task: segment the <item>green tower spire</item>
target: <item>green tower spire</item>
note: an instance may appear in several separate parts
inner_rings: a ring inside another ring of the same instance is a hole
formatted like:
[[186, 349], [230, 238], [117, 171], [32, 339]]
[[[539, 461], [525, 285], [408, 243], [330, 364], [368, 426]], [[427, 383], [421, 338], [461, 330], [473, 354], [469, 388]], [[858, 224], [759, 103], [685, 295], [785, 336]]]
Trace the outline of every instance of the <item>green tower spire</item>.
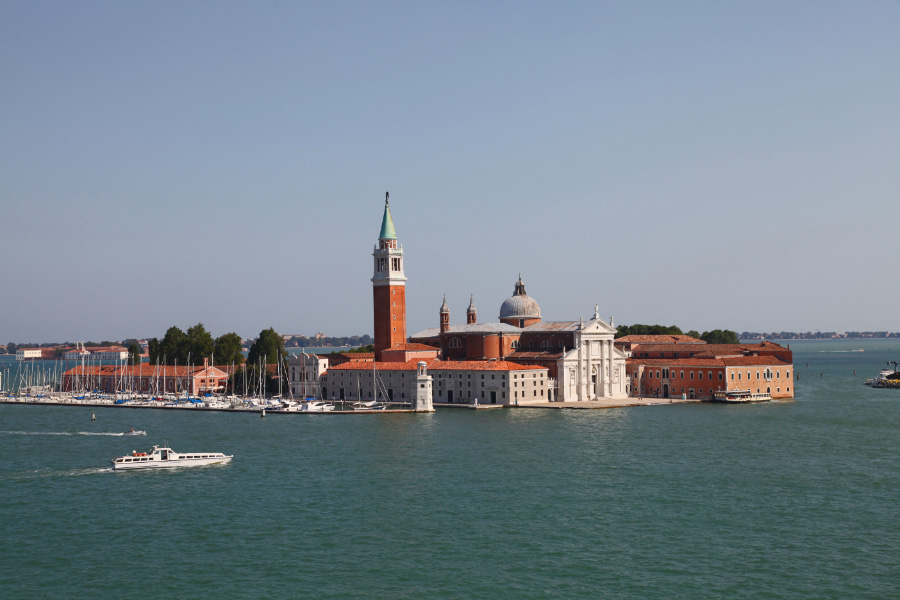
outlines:
[[386, 240], [396, 240], [397, 238], [390, 210], [389, 205], [389, 193], [386, 192], [385, 206], [382, 225], [379, 239]]

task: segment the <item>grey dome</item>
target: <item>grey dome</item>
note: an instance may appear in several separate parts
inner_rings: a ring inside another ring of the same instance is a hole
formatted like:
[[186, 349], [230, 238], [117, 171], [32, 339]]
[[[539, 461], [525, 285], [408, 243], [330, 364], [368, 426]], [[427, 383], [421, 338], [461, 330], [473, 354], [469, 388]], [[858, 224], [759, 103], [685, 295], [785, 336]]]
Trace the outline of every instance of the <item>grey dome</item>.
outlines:
[[515, 288], [513, 296], [505, 300], [501, 305], [499, 319], [517, 318], [532, 318], [541, 319], [539, 303], [525, 293], [524, 285], [520, 276]]

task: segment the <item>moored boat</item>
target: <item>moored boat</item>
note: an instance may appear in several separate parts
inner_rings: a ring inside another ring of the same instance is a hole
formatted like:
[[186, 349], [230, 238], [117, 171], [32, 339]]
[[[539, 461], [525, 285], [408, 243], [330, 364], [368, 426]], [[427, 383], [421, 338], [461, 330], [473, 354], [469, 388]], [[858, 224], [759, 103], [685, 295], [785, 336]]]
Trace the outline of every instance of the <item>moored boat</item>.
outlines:
[[202, 453], [198, 452], [184, 453], [178, 453], [168, 447], [161, 447], [154, 444], [152, 452], [146, 453], [133, 451], [131, 455], [117, 457], [111, 460], [113, 470], [168, 468], [174, 468], [229, 463], [234, 455], [226, 455], [220, 452], [216, 453]]

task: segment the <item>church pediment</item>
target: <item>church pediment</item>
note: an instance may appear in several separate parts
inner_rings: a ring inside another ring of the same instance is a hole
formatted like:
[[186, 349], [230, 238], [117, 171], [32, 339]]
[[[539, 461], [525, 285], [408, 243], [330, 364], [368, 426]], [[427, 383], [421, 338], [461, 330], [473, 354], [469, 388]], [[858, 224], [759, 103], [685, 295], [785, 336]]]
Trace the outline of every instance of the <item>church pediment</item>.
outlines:
[[595, 319], [590, 322], [585, 324], [582, 334], [615, 334], [616, 330], [615, 328], [611, 326], [601, 319]]

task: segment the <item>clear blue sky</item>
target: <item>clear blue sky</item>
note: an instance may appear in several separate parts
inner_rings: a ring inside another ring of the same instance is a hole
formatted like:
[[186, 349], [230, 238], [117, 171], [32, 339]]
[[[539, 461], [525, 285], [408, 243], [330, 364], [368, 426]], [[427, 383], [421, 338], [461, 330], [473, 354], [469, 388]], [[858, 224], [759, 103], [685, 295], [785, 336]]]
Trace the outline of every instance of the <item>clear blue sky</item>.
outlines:
[[372, 333], [371, 252], [379, 231], [385, 191], [390, 191], [395, 225], [406, 254], [409, 333], [437, 325], [442, 296], [446, 292], [453, 322], [462, 322], [472, 293], [482, 321], [494, 321], [519, 272], [548, 320], [569, 320], [592, 315], [594, 303], [619, 323], [674, 323], [685, 329], [783, 330], [900, 330], [898, 261], [900, 257], [900, 3], [892, 1], [692, 2], [57, 2], [4, 0], [0, 5], [0, 281], [0, 343], [161, 336], [169, 326], [202, 323], [215, 335], [233, 331], [249, 338], [270, 325], [282, 333], [345, 335]]

